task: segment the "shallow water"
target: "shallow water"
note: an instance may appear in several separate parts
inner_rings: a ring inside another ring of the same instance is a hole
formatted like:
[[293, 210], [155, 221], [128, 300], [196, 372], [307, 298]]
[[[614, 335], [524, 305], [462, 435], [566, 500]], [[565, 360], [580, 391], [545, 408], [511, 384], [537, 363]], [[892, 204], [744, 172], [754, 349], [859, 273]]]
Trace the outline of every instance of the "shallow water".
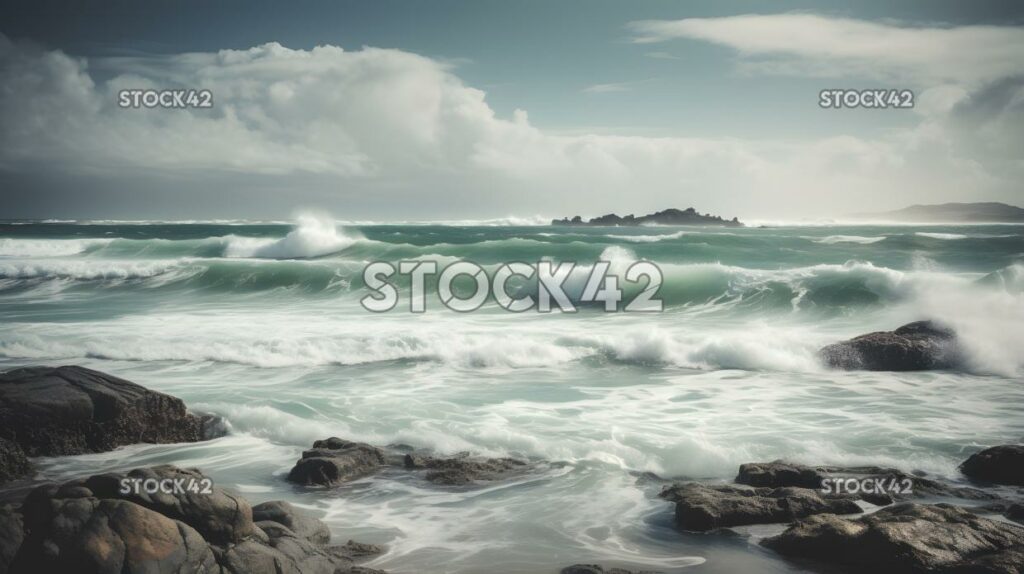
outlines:
[[[684, 534], [673, 529], [671, 505], [654, 497], [666, 478], [730, 479], [741, 462], [785, 458], [813, 464], [881, 464], [958, 479], [956, 465], [979, 447], [1024, 439], [1021, 339], [1024, 335], [1024, 228], [1016, 226], [693, 228], [607, 228], [375, 225], [337, 227], [311, 217], [296, 225], [0, 223], [0, 364], [82, 364], [182, 397], [191, 408], [225, 415], [232, 434], [200, 445], [137, 445], [108, 453], [40, 461], [48, 479], [157, 463], [199, 466], [218, 483], [257, 501], [283, 498], [320, 512], [337, 538], [386, 543], [390, 550], [371, 565], [394, 572], [551, 572], [579, 560], [676, 572], [799, 571], [753, 543], [776, 526], [755, 529], [751, 540]], [[435, 299], [420, 316], [402, 310], [372, 315], [360, 307], [362, 266], [371, 260], [467, 258], [490, 267], [504, 261], [536, 261], [545, 257], [586, 263], [605, 258], [616, 268], [635, 259], [653, 260], [664, 270], [663, 313], [603, 313], [589, 306], [574, 314], [507, 313], [490, 306], [470, 315], [443, 311]], [[381, 445], [401, 443], [448, 453], [521, 456], [541, 462], [538, 471], [512, 481], [471, 489], [438, 488], [401, 473], [386, 473], [329, 491], [293, 487], [282, 479], [304, 448], [331, 434]], [[926, 317], [947, 321], [963, 335], [970, 359], [960, 372], [840, 373], [823, 370], [813, 354], [824, 343]]]

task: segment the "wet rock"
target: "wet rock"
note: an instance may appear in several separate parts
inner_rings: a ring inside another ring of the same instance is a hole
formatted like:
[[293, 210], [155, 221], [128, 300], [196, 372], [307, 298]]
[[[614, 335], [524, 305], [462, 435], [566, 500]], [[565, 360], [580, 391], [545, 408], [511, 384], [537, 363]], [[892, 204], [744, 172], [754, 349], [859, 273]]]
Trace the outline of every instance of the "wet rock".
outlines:
[[[161, 465], [153, 467], [134, 469], [125, 474], [112, 473], [92, 476], [82, 482], [87, 491], [102, 498], [119, 498], [133, 503], [189, 525], [201, 534], [204, 539], [213, 544], [225, 544], [237, 542], [254, 534], [252, 509], [246, 500], [214, 486], [211, 480], [196, 469], [184, 469], [168, 465]], [[127, 479], [143, 486], [138, 491], [122, 488], [122, 479]], [[56, 495], [62, 498], [68, 498], [67, 490], [78, 483], [72, 482], [62, 486]], [[170, 493], [157, 491], [156, 484], [168, 485], [178, 491]], [[147, 485], [153, 485], [155, 492], [148, 492]]]
[[814, 468], [785, 462], [780, 460], [766, 463], [749, 463], [741, 464], [735, 482], [741, 484], [757, 487], [798, 487], [815, 489], [820, 488], [825, 475]]
[[560, 572], [560, 574], [660, 574], [653, 571], [635, 571], [618, 568], [612, 568], [606, 569], [600, 565], [596, 564], [575, 564], [564, 568]]
[[368, 444], [352, 442], [335, 437], [316, 441], [311, 449], [303, 452], [302, 457], [291, 470], [287, 480], [300, 484], [330, 486], [365, 476], [373, 473], [386, 463], [383, 451]]
[[[764, 463], [746, 463], [741, 465], [735, 482], [758, 487], [791, 487], [814, 488], [829, 496], [843, 496], [862, 500], [880, 506], [888, 505], [897, 500], [905, 500], [922, 496], [946, 496], [974, 500], [995, 500], [998, 496], [975, 488], [953, 485], [891, 468], [874, 466], [843, 467], [839, 466], [820, 466], [812, 467], [778, 460]], [[857, 490], [852, 492], [850, 486], [854, 486]]]
[[31, 465], [21, 447], [17, 443], [7, 439], [0, 438], [0, 485], [8, 481], [25, 476], [31, 473], [32, 469]]
[[252, 508], [252, 516], [257, 526], [266, 531], [272, 522], [287, 528], [298, 537], [317, 544], [327, 544], [330, 539], [330, 533], [327, 527], [323, 522], [307, 515], [299, 513], [291, 504], [283, 501], [273, 501], [263, 503]]
[[22, 543], [24, 536], [23, 525], [21, 516], [11, 505], [2, 505], [0, 509], [0, 573], [5, 573], [9, 571], [9, 567]]
[[1007, 518], [1015, 521], [1024, 523], [1024, 504], [1018, 503], [1014, 503], [1009, 506], [1006, 510], [1004, 514]]
[[446, 458], [439, 458], [414, 454], [406, 454], [404, 458], [404, 465], [406, 469], [415, 470], [426, 470], [425, 479], [436, 484], [449, 485], [462, 485], [469, 484], [478, 481], [503, 479], [509, 474], [523, 469], [528, 463], [519, 460], [508, 458], [498, 458], [480, 459], [467, 456], [461, 456]]
[[781, 534], [761, 541], [763, 545], [787, 556], [814, 559], [830, 564], [883, 573], [926, 572], [1019, 573], [1024, 562], [1024, 528], [980, 517], [964, 509], [944, 504], [932, 505], [902, 503], [854, 520], [846, 519], [830, 514], [817, 515], [800, 520]]
[[712, 486], [695, 483], [686, 483], [669, 486], [659, 496], [675, 503], [675, 518], [678, 525], [685, 530], [704, 531], [725, 527], [789, 522], [795, 519], [821, 513], [850, 514], [862, 512], [861, 508], [849, 498], [824, 498], [816, 490], [793, 487], [769, 488], [750, 488], [721, 485]]
[[960, 470], [971, 479], [1001, 484], [1018, 485], [1024, 485], [1024, 445], [1001, 445], [986, 449], [973, 455], [960, 465]]
[[192, 442], [206, 439], [210, 420], [188, 413], [181, 399], [150, 390], [131, 382], [93, 370], [75, 366], [58, 367], [26, 367], [0, 373], [0, 437], [16, 442], [27, 456], [51, 456], [103, 452], [128, 444]]
[[943, 369], [954, 368], [960, 361], [960, 353], [955, 332], [929, 321], [917, 321], [903, 326], [891, 332], [875, 332], [823, 347], [818, 354], [829, 367], [850, 370], [906, 371]]
[[[11, 555], [9, 546], [18, 546], [5, 571], [14, 574], [44, 572], [86, 572], [126, 574], [157, 572], [188, 572], [273, 574], [290, 573], [340, 574], [372, 571], [356, 566], [354, 558], [368, 555], [380, 548], [355, 543], [331, 548], [327, 529], [320, 521], [301, 515], [287, 503], [273, 502], [258, 505], [255, 513], [264, 529], [253, 522], [253, 512], [247, 501], [213, 486], [206, 493], [174, 489], [156, 495], [119, 487], [124, 479], [206, 479], [199, 471], [164, 466], [135, 470], [125, 474], [106, 474], [58, 485], [49, 484], [36, 488], [26, 498], [19, 513], [0, 508], [0, 561]], [[19, 545], [11, 542], [22, 523], [25, 535]]]

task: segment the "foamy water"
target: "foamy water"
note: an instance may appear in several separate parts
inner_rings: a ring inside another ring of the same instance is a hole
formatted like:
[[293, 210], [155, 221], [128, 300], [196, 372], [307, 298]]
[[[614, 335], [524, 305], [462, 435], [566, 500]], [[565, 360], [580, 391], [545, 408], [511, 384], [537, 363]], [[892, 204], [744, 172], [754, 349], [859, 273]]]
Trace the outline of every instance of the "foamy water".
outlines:
[[[49, 479], [157, 463], [197, 466], [254, 502], [285, 498], [325, 517], [337, 539], [385, 543], [390, 550], [370, 565], [395, 572], [544, 572], [582, 561], [677, 572], [795, 571], [794, 567], [745, 541], [683, 535], [672, 527], [671, 506], [654, 496], [665, 478], [731, 479], [741, 462], [785, 458], [812, 464], [880, 464], [958, 479], [956, 465], [978, 447], [1024, 439], [1021, 345], [1024, 332], [1024, 229], [1017, 227], [806, 227], [757, 229], [565, 228], [543, 226], [337, 225], [322, 218], [305, 218], [296, 225], [225, 223], [65, 223], [0, 225], [0, 359], [3, 365], [81, 363], [183, 398], [191, 408], [224, 415], [232, 433], [205, 444], [131, 446], [112, 453], [44, 460], [39, 466]], [[635, 260], [653, 260], [664, 270], [664, 313], [612, 315], [587, 306], [575, 314], [506, 313], [489, 304], [475, 314], [446, 313], [433, 298], [422, 316], [401, 311], [372, 315], [360, 308], [362, 265], [371, 260], [427, 259], [445, 262], [468, 258], [491, 270], [505, 260], [608, 260], [617, 274]], [[475, 489], [441, 489], [400, 473], [386, 473], [328, 491], [294, 488], [283, 476], [311, 441], [332, 435], [383, 445], [400, 443], [450, 453], [524, 457], [538, 462], [536, 473]], [[923, 318], [941, 319], [962, 333], [970, 361], [959, 371], [914, 373], [841, 373], [824, 370], [814, 354], [825, 343]]]

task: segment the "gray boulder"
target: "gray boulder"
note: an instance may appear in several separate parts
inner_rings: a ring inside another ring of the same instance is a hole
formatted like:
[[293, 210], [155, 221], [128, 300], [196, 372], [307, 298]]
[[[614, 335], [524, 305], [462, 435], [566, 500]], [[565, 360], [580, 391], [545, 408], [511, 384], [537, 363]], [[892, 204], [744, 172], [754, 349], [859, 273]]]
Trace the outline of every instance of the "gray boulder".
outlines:
[[[0, 510], [0, 565], [6, 565], [0, 571], [14, 574], [44, 572], [91, 572], [103, 574], [197, 573], [236, 574], [349, 574], [373, 572], [355, 565], [355, 559], [380, 551], [379, 546], [351, 544], [329, 547], [329, 532], [320, 521], [301, 515], [287, 503], [273, 502], [258, 505], [259, 524], [253, 522], [253, 512], [247, 501], [212, 485], [193, 492], [186, 481], [184, 490], [154, 495], [120, 487], [123, 479], [209, 480], [198, 471], [161, 466], [117, 474], [96, 475], [87, 479], [41, 486], [30, 492], [18, 513], [7, 507]], [[22, 540], [17, 540], [17, 532], [23, 532]]]
[[522, 470], [527, 466], [526, 462], [510, 458], [473, 458], [466, 455], [444, 458], [435, 457], [412, 454], [407, 454], [404, 458], [404, 465], [406, 469], [415, 470], [426, 470], [424, 478], [432, 483], [451, 486], [471, 484], [477, 481], [485, 481], [496, 480], [507, 477], [511, 473]]
[[964, 509], [944, 504], [930, 505], [902, 503], [854, 520], [845, 519], [831, 514], [821, 514], [800, 520], [781, 534], [762, 540], [763, 545], [787, 556], [817, 560], [831, 565], [842, 566], [859, 571], [886, 573], [985, 573], [1020, 574], [1024, 569], [1024, 528], [980, 517]]
[[7, 573], [24, 538], [24, 529], [21, 515], [10, 505], [1, 505], [0, 510], [0, 573]]
[[947, 369], [955, 367], [961, 362], [961, 353], [955, 332], [930, 321], [917, 321], [903, 326], [891, 332], [875, 332], [823, 347], [818, 354], [828, 367], [849, 370], [904, 371]]
[[26, 367], [0, 373], [0, 437], [17, 443], [27, 456], [56, 456], [109, 451], [119, 446], [137, 443], [162, 443], [193, 442], [207, 438], [212, 420], [189, 414], [180, 399], [150, 390], [131, 382], [93, 370], [75, 366], [59, 367]]
[[[829, 494], [844, 495], [850, 498], [858, 498], [880, 506], [890, 504], [895, 500], [906, 500], [914, 497], [929, 496], [955, 497], [970, 500], [995, 500], [997, 496], [975, 488], [953, 485], [887, 467], [869, 466], [846, 467], [825, 465], [813, 467], [776, 460], [771, 462], [741, 464], [735, 483], [759, 487], [795, 487], [821, 489], [827, 481], [832, 490]], [[852, 479], [861, 487], [870, 483], [871, 492], [860, 490], [854, 493], [839, 488], [834, 481]]]
[[772, 462], [762, 463], [749, 463], [741, 464], [735, 482], [741, 484], [757, 487], [798, 487], [815, 489], [820, 488], [825, 475], [816, 469], [802, 465], [777, 460]]
[[368, 444], [353, 442], [334, 437], [316, 441], [311, 449], [303, 452], [301, 458], [290, 471], [288, 480], [299, 484], [329, 486], [362, 477], [373, 473], [386, 463], [383, 451]]
[[972, 479], [1001, 484], [1018, 485], [1024, 485], [1024, 445], [1001, 445], [986, 449], [973, 455], [960, 465], [960, 469], [965, 475]]
[[563, 568], [559, 574], [661, 574], [653, 571], [636, 571], [619, 568], [612, 568], [606, 569], [602, 566], [597, 564], [576, 564]]
[[668, 486], [659, 496], [675, 503], [675, 519], [678, 526], [686, 530], [705, 531], [728, 527], [758, 524], [782, 523], [819, 513], [848, 514], [859, 513], [863, 510], [850, 498], [825, 498], [816, 490], [792, 487], [770, 488], [750, 488], [721, 485], [712, 486], [696, 483], [684, 483]]
[[326, 525], [321, 521], [307, 515], [299, 513], [291, 504], [283, 501], [270, 501], [252, 507], [252, 517], [256, 524], [265, 531], [277, 524], [286, 527], [296, 536], [316, 544], [327, 544], [330, 540], [330, 532]]
[[0, 437], [0, 485], [10, 480], [23, 477], [31, 473], [32, 467], [20, 445], [13, 441]]

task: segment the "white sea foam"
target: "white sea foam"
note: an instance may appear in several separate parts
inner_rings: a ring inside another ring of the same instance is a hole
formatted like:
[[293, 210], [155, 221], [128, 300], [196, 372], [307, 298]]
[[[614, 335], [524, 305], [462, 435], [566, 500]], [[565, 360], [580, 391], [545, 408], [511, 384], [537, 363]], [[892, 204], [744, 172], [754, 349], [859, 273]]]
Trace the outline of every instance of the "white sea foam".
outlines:
[[934, 239], [947, 240], [954, 240], [965, 239], [969, 236], [962, 234], [948, 233], [926, 232], [915, 232], [915, 235]]
[[650, 235], [617, 235], [611, 234], [607, 235], [608, 238], [637, 243], [650, 243], [673, 239], [677, 239], [691, 232], [683, 231], [678, 231], [670, 234]]
[[827, 244], [847, 243], [866, 244], [873, 244], [885, 240], [887, 236], [876, 236], [870, 237], [864, 236], [842, 235], [832, 235], [821, 238], [808, 238], [816, 243]]
[[105, 245], [111, 243], [112, 239], [97, 238], [93, 239], [23, 239], [1, 238], [0, 243], [0, 257], [54, 257], [74, 255], [82, 253], [94, 247]]
[[271, 239], [229, 236], [225, 250], [226, 257], [244, 257], [278, 259], [311, 258], [338, 252], [354, 244], [358, 239], [339, 230], [334, 220], [322, 215], [302, 214], [297, 217], [296, 227], [282, 239]]

